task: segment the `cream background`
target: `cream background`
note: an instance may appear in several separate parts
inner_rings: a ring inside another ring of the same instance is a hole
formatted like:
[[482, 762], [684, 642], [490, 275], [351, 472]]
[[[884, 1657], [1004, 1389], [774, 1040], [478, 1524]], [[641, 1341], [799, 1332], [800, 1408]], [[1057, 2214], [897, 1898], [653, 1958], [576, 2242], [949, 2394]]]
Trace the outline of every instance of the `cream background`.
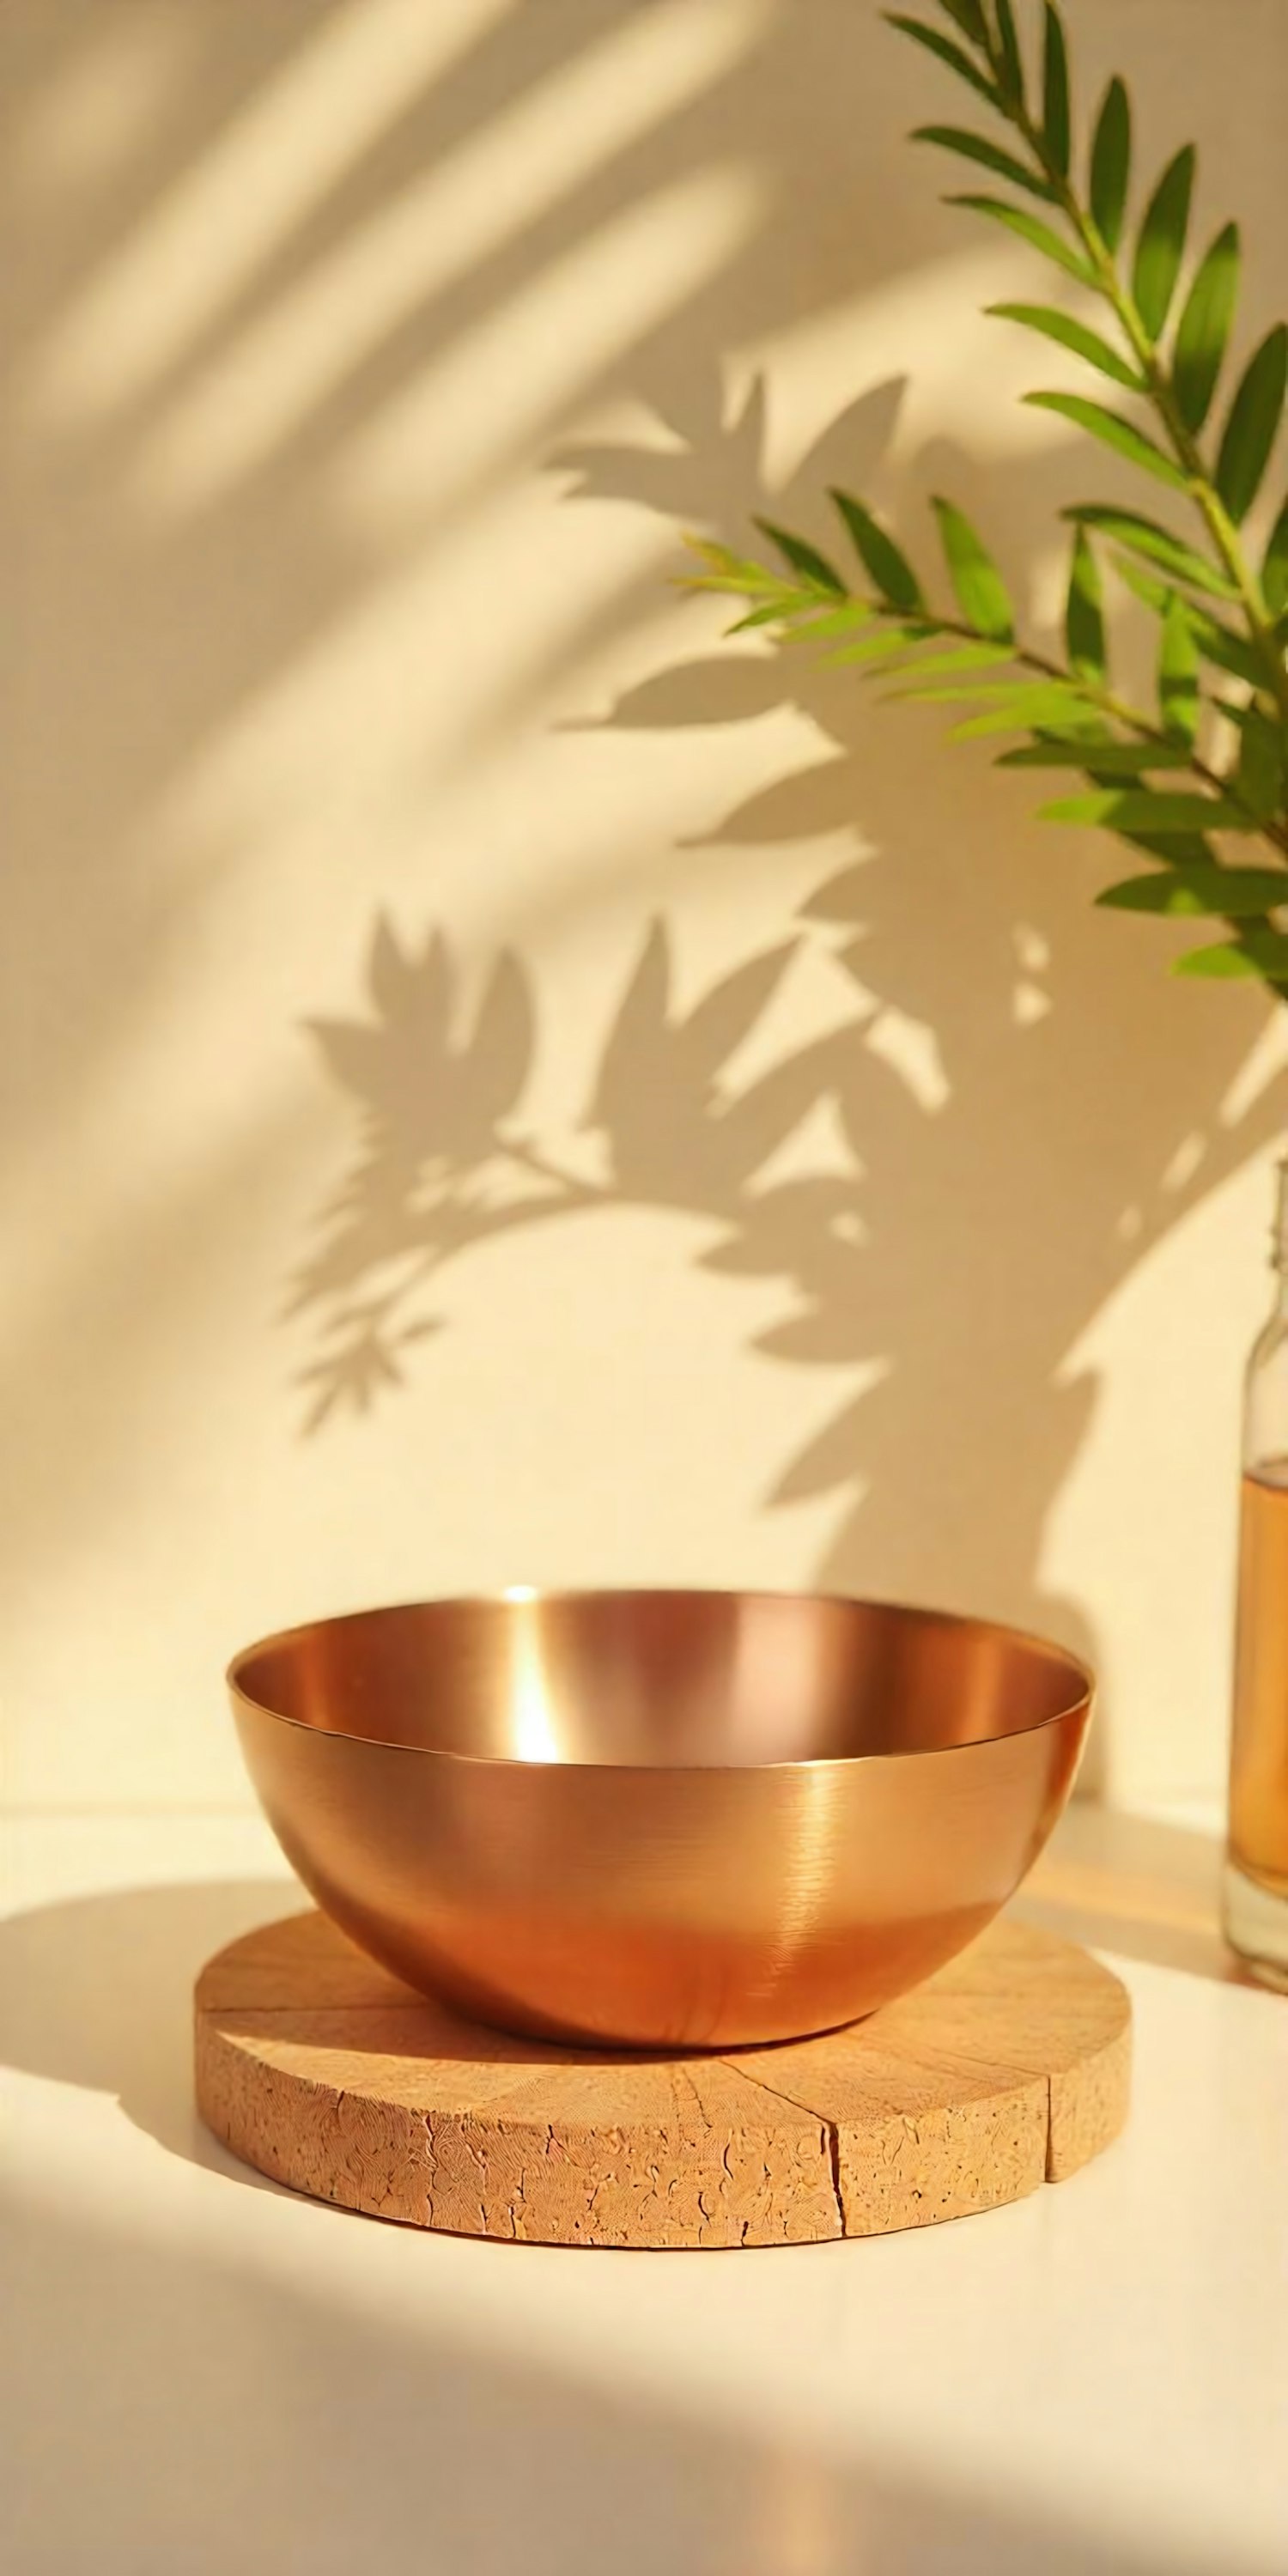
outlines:
[[[900, 138], [964, 103], [862, 0], [79, 0], [11, 0], [4, 21], [10, 454], [6, 477], [8, 824], [4, 1714], [8, 1797], [37, 1810], [248, 1804], [220, 1695], [226, 1652], [262, 1627], [367, 1600], [515, 1580], [830, 1583], [981, 1608], [1088, 1641], [1105, 1678], [1099, 1783], [1142, 1805], [1218, 1796], [1223, 1765], [1239, 1364], [1266, 1296], [1261, 1258], [1282, 1056], [1259, 999], [1169, 984], [1164, 933], [1092, 913], [1113, 852], [1034, 825], [1025, 794], [921, 711], [879, 709], [842, 678], [773, 670], [751, 639], [723, 653], [719, 615], [666, 589], [684, 522], [738, 528], [757, 497], [804, 518], [829, 472], [872, 494], [928, 560], [923, 495], [947, 487], [978, 515], [1036, 620], [1056, 612], [1055, 506], [1117, 482], [1014, 393], [1062, 376], [978, 306], [1045, 287], [1028, 255], [937, 203], [949, 169]], [[789, 1280], [700, 1266], [728, 1229], [702, 1198], [696, 1143], [660, 1104], [665, 1183], [650, 1199], [516, 1228], [446, 1267], [399, 1386], [300, 1437], [316, 1327], [281, 1311], [324, 1201], [354, 1161], [356, 1122], [300, 1024], [360, 1017], [377, 913], [408, 947], [443, 926], [474, 994], [502, 943], [519, 953], [542, 1015], [524, 1130], [593, 1177], [580, 1112], [650, 916], [665, 919], [682, 1008], [759, 949], [796, 936], [800, 949], [732, 1068], [742, 1082], [834, 1030], [850, 1125], [819, 1106], [769, 1176], [864, 1168], [865, 1249], [833, 1258], [822, 1308], [770, 1355], [752, 1345], [803, 1311]], [[1288, 50], [1280, 0], [1071, 0], [1084, 84], [1119, 62], [1135, 79], [1147, 165], [1199, 133], [1204, 231], [1235, 210], [1250, 236], [1244, 335], [1274, 312]], [[800, 904], [860, 859], [848, 906], [870, 926], [862, 961]], [[769, 1498], [830, 1425], [820, 1489]]]

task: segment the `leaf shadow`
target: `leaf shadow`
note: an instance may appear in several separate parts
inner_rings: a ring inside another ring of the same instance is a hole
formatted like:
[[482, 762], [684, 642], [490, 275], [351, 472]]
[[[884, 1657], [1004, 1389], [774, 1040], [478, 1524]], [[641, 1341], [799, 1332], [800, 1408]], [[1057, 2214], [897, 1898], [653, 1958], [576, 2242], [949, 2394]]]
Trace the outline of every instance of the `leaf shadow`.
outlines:
[[[7, 275], [14, 437], [6, 526], [18, 595], [13, 817], [16, 889], [7, 1023], [23, 1069], [0, 1120], [23, 1168], [59, 1159], [145, 1038], [171, 1049], [170, 1013], [217, 921], [249, 919], [251, 882], [284, 881], [294, 830], [317, 831], [340, 888], [366, 885], [370, 847], [335, 824], [323, 733], [280, 802], [245, 745], [370, 628], [389, 692], [415, 709], [397, 757], [441, 792], [445, 770], [495, 750], [584, 656], [647, 613], [631, 579], [535, 627], [516, 662], [479, 652], [450, 741], [433, 748], [435, 673], [400, 658], [403, 582], [423, 583], [442, 539], [442, 493], [429, 473], [393, 543], [335, 508], [336, 483], [445, 364], [476, 388], [483, 431], [449, 511], [454, 532], [476, 539], [498, 495], [539, 479], [544, 453], [625, 389], [656, 402], [694, 449], [710, 431], [709, 355], [737, 319], [754, 341], [935, 254], [937, 213], [852, 151], [855, 80], [891, 132], [914, 94], [899, 48], [858, 19], [805, 46], [788, 0], [715, 13], [569, 6], [421, 12], [295, 0], [257, 11], [200, 0], [172, 13], [19, 0], [0, 35], [15, 116], [14, 201], [23, 249]], [[232, 1083], [145, 1231], [96, 1216], [82, 1253], [78, 1227], [52, 1226], [59, 1294], [33, 1303], [17, 1373], [41, 1419], [11, 1441], [28, 1506], [14, 1543], [33, 1553], [63, 1545], [70, 1505], [56, 1459], [74, 1439], [86, 1522], [121, 1506], [158, 1379], [158, 1331], [175, 1372], [186, 1367], [243, 1194], [264, 1187], [290, 1202], [310, 1113], [304, 1087], [277, 1118], [249, 1076], [243, 1120]], [[677, 239], [672, 293], [604, 316], [566, 372], [553, 335], [532, 416], [489, 401], [486, 349], [596, 247], [725, 172], [746, 183], [747, 226], [706, 266]], [[246, 1063], [245, 982], [214, 970], [200, 989], [232, 1062]], [[372, 1254], [402, 1227], [400, 1175], [380, 1171], [367, 1189]], [[369, 1395], [389, 1380], [376, 1329], [353, 1373]], [[268, 1050], [281, 1022], [277, 998], [249, 1033]], [[344, 693], [334, 739], [353, 742], [353, 700]], [[871, 218], [900, 205], [893, 239]]]
[[[749, 1082], [729, 1080], [730, 1061], [757, 1026], [801, 946], [795, 934], [734, 967], [681, 1012], [673, 998], [672, 937], [661, 918], [649, 925], [597, 1062], [574, 1149], [559, 1151], [533, 1136], [521, 1113], [537, 1047], [537, 1001], [528, 969], [513, 955], [497, 960], [469, 1035], [459, 1035], [459, 975], [440, 931], [420, 951], [404, 950], [383, 918], [376, 924], [367, 971], [372, 1018], [311, 1024], [326, 1065], [353, 1103], [363, 1143], [359, 1163], [320, 1217], [318, 1243], [293, 1284], [290, 1312], [309, 1314], [321, 1346], [301, 1379], [311, 1394], [306, 1430], [315, 1432], [337, 1408], [367, 1409], [379, 1387], [403, 1382], [407, 1348], [441, 1327], [425, 1296], [451, 1259], [490, 1238], [586, 1212], [628, 1206], [718, 1219], [746, 1264], [812, 1279], [854, 1215], [855, 1184], [827, 1176], [765, 1189], [760, 1176], [821, 1101], [837, 1098], [836, 1037], [796, 1051]], [[721, 1246], [710, 1266], [733, 1266]]]
[[[756, 1344], [768, 1362], [800, 1369], [854, 1363], [864, 1386], [783, 1465], [766, 1507], [834, 1497], [838, 1521], [816, 1574], [829, 1587], [980, 1610], [1054, 1632], [1094, 1660], [1097, 1643], [1085, 1605], [1058, 1592], [1044, 1571], [1044, 1534], [1095, 1415], [1099, 1381], [1078, 1353], [1084, 1335], [1145, 1254], [1276, 1129], [1288, 1091], [1282, 1074], [1242, 1097], [1241, 1075], [1268, 1015], [1256, 997], [1178, 989], [1156, 927], [1106, 920], [1089, 902], [1103, 864], [1095, 840], [1045, 834], [1024, 812], [1022, 781], [988, 775], [974, 747], [943, 753], [926, 710], [884, 705], [849, 676], [741, 639], [674, 664], [625, 691], [600, 722], [631, 732], [754, 722], [788, 696], [815, 724], [821, 754], [754, 793], [689, 846], [704, 853], [852, 835], [857, 855], [809, 893], [784, 942], [726, 976], [683, 1023], [669, 1011], [669, 933], [655, 922], [601, 1048], [589, 1114], [607, 1158], [596, 1183], [550, 1174], [529, 1137], [517, 1147], [532, 1187], [485, 1205], [479, 1164], [444, 1176], [421, 1213], [420, 1246], [406, 1246], [416, 1290], [466, 1240], [594, 1204], [701, 1210], [724, 1229], [700, 1257], [711, 1271], [781, 1282], [785, 1314]], [[820, 469], [860, 481], [851, 449], [879, 461], [897, 414], [895, 386], [855, 403], [783, 485], [769, 480], [760, 390], [725, 418], [706, 388], [686, 415], [706, 427], [687, 449], [676, 406], [661, 426], [671, 445], [565, 450], [577, 496], [706, 518], [789, 516]], [[940, 438], [907, 465], [902, 511], [931, 476], [966, 482], [984, 518], [1003, 516], [1021, 591], [1064, 493], [1064, 459], [1043, 454], [991, 470]], [[788, 960], [807, 949], [825, 958], [846, 1000], [841, 1025], [738, 1094], [722, 1078], [735, 1041], [755, 1027]], [[845, 1166], [775, 1176], [770, 1158], [823, 1105], [835, 1113], [847, 1147]], [[323, 1262], [350, 1259], [360, 1220], [387, 1163], [370, 1169]], [[515, 1131], [493, 1128], [499, 1163], [515, 1157]], [[301, 1293], [315, 1308], [328, 1281], [316, 1269]]]

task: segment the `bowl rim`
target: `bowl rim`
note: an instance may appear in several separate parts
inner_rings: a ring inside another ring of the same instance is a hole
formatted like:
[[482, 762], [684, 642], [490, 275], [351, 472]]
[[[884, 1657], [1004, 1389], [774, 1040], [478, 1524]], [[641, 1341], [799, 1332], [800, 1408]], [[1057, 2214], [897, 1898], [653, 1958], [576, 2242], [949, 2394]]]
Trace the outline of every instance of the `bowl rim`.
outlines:
[[[224, 1681], [234, 1707], [306, 1735], [488, 1772], [606, 1774], [656, 1780], [662, 1777], [754, 1777], [764, 1773], [848, 1771], [865, 1764], [932, 1760], [1025, 1738], [1091, 1715], [1097, 1689], [1096, 1673], [1076, 1652], [1037, 1632], [978, 1615], [860, 1594], [772, 1587], [695, 1585], [516, 1586], [379, 1603], [301, 1621], [262, 1635], [236, 1651], [225, 1667]], [[758, 1763], [655, 1764], [537, 1760], [509, 1754], [480, 1754], [361, 1735], [348, 1728], [318, 1726], [273, 1708], [244, 1688], [241, 1676], [253, 1659], [286, 1646], [314, 1631], [412, 1611], [505, 1607], [534, 1602], [566, 1603], [640, 1599], [732, 1599], [751, 1602], [802, 1602], [884, 1612], [947, 1628], [1000, 1637], [1064, 1668], [1076, 1691], [1067, 1704], [1031, 1724], [968, 1740], [965, 1744], [913, 1747], [897, 1752], [854, 1753]]]

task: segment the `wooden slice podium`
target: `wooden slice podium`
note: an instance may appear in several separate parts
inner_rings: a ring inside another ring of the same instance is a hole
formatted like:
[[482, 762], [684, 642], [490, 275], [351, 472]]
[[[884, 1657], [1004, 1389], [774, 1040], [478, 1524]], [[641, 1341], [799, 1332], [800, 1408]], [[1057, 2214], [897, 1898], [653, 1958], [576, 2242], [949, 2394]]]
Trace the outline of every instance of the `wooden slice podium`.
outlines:
[[762, 2246], [874, 2234], [974, 2214], [1068, 2177], [1111, 2142], [1127, 2117], [1131, 2008], [1121, 1981], [1076, 1946], [1004, 1919], [925, 1985], [861, 2022], [818, 2038], [721, 2054], [665, 2057], [559, 2047], [490, 2030], [414, 1993], [359, 1952], [320, 1914], [307, 1912], [241, 1938], [207, 1964], [196, 1989], [196, 2079], [199, 2108], [210, 2129], [240, 2158], [289, 2187], [360, 2212], [451, 2232], [562, 2245], [667, 2248]]

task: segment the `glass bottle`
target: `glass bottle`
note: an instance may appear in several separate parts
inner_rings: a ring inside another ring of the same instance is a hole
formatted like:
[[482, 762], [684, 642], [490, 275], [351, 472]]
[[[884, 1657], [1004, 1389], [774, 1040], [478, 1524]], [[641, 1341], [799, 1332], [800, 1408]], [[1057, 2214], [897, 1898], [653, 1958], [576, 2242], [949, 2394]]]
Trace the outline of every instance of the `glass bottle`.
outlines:
[[1238, 1592], [1228, 1837], [1224, 1889], [1225, 1930], [1230, 1943], [1259, 1978], [1288, 1990], [1288, 1162], [1287, 1157], [1278, 1166], [1278, 1196], [1272, 1255], [1276, 1284], [1275, 1306], [1250, 1355], [1245, 1384]]

